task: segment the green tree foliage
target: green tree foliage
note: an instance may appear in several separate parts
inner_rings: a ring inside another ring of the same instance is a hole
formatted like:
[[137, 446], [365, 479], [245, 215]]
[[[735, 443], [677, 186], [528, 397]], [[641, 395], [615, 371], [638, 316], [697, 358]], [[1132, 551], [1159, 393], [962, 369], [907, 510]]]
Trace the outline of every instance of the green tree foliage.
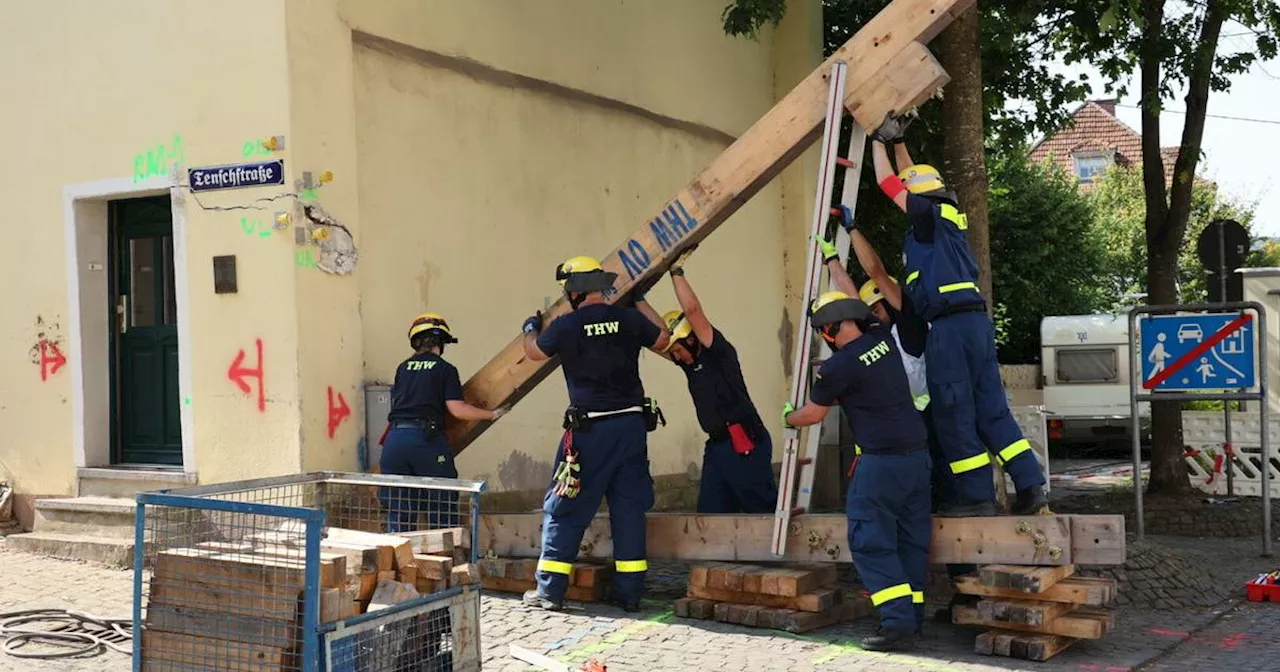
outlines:
[[1003, 308], [1003, 338], [999, 340], [999, 356], [1002, 363], [1032, 363], [1040, 360], [1040, 323], [1044, 316], [1093, 313], [1104, 303], [1096, 282], [1103, 269], [1103, 249], [1094, 232], [1093, 209], [1088, 198], [1079, 193], [1075, 180], [1058, 166], [1030, 163], [1024, 151], [1011, 151], [999, 156], [988, 156], [992, 184], [990, 200], [994, 295], [998, 307]]
[[[1136, 168], [1117, 166], [1108, 171], [1091, 195], [1097, 215], [1093, 236], [1101, 242], [1103, 251], [1105, 304], [1133, 303], [1128, 297], [1147, 294], [1147, 255], [1145, 233], [1145, 201], [1141, 170]], [[1191, 208], [1187, 228], [1180, 245], [1177, 269], [1178, 301], [1184, 303], [1199, 303], [1207, 300], [1206, 271], [1196, 255], [1195, 248], [1199, 235], [1210, 222], [1221, 218], [1237, 220], [1252, 234], [1255, 204], [1230, 198], [1220, 193], [1215, 184], [1204, 180], [1196, 180], [1192, 190]], [[1245, 264], [1251, 267], [1266, 265], [1271, 261], [1264, 251], [1250, 255]]]

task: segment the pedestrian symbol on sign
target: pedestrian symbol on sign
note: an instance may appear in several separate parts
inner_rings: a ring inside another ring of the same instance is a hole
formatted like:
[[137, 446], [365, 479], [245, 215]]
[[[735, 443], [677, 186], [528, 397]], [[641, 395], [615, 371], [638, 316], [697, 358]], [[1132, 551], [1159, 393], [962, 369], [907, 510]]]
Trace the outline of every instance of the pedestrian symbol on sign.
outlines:
[[1195, 370], [1202, 375], [1202, 384], [1208, 384], [1208, 378], [1215, 377], [1214, 366], [1209, 362], [1207, 358], [1202, 357], [1200, 360], [1200, 364]]
[[1164, 370], [1166, 361], [1170, 356], [1165, 347], [1165, 343], [1167, 336], [1163, 333], [1158, 333], [1157, 338], [1158, 342], [1151, 350], [1147, 360], [1155, 365], [1147, 377], [1148, 381]]

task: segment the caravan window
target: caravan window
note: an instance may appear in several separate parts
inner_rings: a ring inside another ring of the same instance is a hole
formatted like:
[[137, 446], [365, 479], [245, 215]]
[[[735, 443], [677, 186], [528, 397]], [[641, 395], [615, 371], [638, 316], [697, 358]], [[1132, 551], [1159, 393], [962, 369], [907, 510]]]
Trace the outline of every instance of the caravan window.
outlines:
[[1115, 348], [1097, 349], [1059, 349], [1056, 353], [1056, 379], [1058, 383], [1104, 383], [1117, 382], [1118, 357]]

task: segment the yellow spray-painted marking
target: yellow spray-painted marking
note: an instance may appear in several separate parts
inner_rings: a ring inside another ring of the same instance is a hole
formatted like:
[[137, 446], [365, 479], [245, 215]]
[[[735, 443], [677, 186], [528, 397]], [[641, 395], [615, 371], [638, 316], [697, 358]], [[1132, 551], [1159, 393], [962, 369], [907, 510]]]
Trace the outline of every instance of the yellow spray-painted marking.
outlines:
[[[867, 651], [851, 641], [831, 641], [815, 637], [779, 631], [770, 631], [771, 635], [826, 646], [811, 662], [815, 666], [820, 666], [846, 655], [884, 660], [910, 666], [914, 669], [935, 672], [967, 672], [962, 669], [939, 663], [932, 660], [899, 654]], [[602, 641], [568, 652], [558, 659], [562, 662], [568, 663], [584, 660], [591, 656], [617, 647], [625, 643], [629, 637], [647, 629], [667, 625], [674, 615], [673, 611], [668, 610], [645, 619], [631, 624], [606, 637]]]
[[559, 658], [560, 661], [567, 663], [586, 658], [591, 655], [616, 647], [624, 643], [630, 636], [646, 629], [666, 624], [673, 616], [673, 611], [668, 610], [643, 620], [633, 623], [606, 637], [600, 642], [588, 645], [570, 652]]

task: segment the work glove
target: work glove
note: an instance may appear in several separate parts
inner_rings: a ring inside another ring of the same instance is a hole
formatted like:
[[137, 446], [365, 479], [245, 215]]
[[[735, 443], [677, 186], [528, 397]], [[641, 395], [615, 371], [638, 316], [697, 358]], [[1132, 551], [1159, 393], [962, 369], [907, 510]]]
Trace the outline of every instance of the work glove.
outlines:
[[901, 143], [906, 129], [915, 118], [906, 114], [900, 115], [894, 115], [891, 111], [884, 122], [873, 132], [872, 137], [875, 140], [887, 144]]
[[787, 420], [788, 415], [796, 410], [795, 405], [788, 401], [783, 407], [782, 416], [782, 421], [785, 428], [790, 429], [795, 429]]
[[554, 478], [555, 485], [554, 493], [562, 498], [573, 499], [579, 494], [581, 487], [580, 471], [581, 466], [577, 461], [577, 453], [566, 449], [564, 459], [557, 469]]
[[492, 409], [493, 415], [492, 421], [495, 421], [507, 414], [511, 410], [509, 406], [499, 406], [498, 408]]
[[854, 219], [852, 210], [846, 205], [841, 205], [831, 210], [839, 217], [841, 225], [847, 232], [851, 233], [858, 227]]
[[542, 325], [542, 311], [536, 311], [535, 315], [531, 316], [525, 320], [522, 326], [522, 333], [526, 334], [531, 333], [537, 334], [540, 333]]
[[815, 236], [814, 239], [817, 243], [823, 256], [823, 262], [824, 264], [833, 260], [839, 261], [839, 255], [836, 247], [833, 241], [827, 240], [819, 236]]
[[683, 266], [687, 259], [697, 248], [697, 244], [694, 244], [683, 251], [670, 266], [669, 271], [672, 276], [684, 276], [684, 271]]

